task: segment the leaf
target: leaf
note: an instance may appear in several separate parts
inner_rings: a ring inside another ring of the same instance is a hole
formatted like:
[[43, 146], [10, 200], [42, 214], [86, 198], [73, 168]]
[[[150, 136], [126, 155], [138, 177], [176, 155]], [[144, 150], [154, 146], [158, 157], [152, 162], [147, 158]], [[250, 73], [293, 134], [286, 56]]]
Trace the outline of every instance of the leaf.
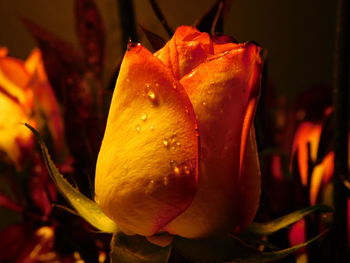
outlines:
[[198, 30], [202, 32], [206, 32], [211, 34], [218, 33], [222, 33], [223, 31], [223, 19], [225, 12], [227, 12], [232, 1], [230, 0], [218, 0], [203, 16], [194, 23], [194, 25]]
[[75, 0], [75, 23], [78, 39], [86, 57], [87, 63], [96, 74], [96, 75], [100, 75], [103, 69], [105, 50], [105, 34], [103, 22], [99, 11], [94, 1], [92, 0]]
[[75, 208], [79, 215], [92, 225], [103, 232], [110, 233], [115, 233], [118, 229], [116, 223], [109, 218], [104, 214], [99, 206], [94, 202], [80, 193], [76, 188], [72, 187], [70, 183], [61, 175], [51, 159], [46, 146], [43, 140], [40, 135], [33, 127], [28, 124], [25, 124], [33, 133], [36, 137], [39, 144], [41, 148], [43, 157], [47, 168], [50, 174], [56, 185], [63, 195], [71, 205]]
[[148, 242], [146, 238], [142, 236], [137, 235], [131, 236], [126, 235], [118, 231], [113, 237], [111, 243], [111, 255], [110, 253], [112, 263], [167, 263], [170, 255], [171, 247], [161, 247]]
[[326, 233], [328, 231], [326, 231], [308, 241], [289, 248], [281, 250], [269, 252], [264, 252], [257, 255], [253, 255], [246, 257], [238, 258], [225, 263], [260, 263], [271, 262], [276, 260], [281, 259], [289, 255], [315, 241]]
[[224, 235], [226, 236], [215, 237], [204, 239], [199, 239], [195, 240], [191, 239], [187, 239], [179, 237], [175, 237], [173, 243], [173, 248], [180, 254], [193, 261], [198, 262], [221, 262], [231, 260], [235, 258], [245, 258], [251, 255], [258, 255], [259, 251], [253, 247], [248, 245], [238, 238], [234, 236], [230, 235]]
[[268, 222], [260, 223], [255, 223], [251, 224], [247, 230], [242, 234], [244, 235], [246, 234], [262, 236], [266, 235], [270, 235], [283, 228], [298, 221], [304, 217], [312, 213], [317, 212], [328, 212], [332, 211], [331, 208], [325, 205], [314, 205], [316, 206], [311, 206], [298, 210], [286, 215]]
[[249, 263], [270, 262], [287, 256], [313, 242], [326, 233], [325, 232], [304, 243], [285, 249], [268, 252], [261, 252], [234, 236], [229, 236], [215, 237], [210, 239], [194, 240], [186, 239], [179, 237], [175, 237], [173, 244], [174, 250], [175, 250], [190, 260], [197, 262], [208, 262], [212, 263], [217, 262], [236, 263]]
[[72, 45], [30, 20], [26, 18], [22, 18], [21, 20], [35, 39], [42, 53], [45, 69], [51, 84], [57, 94], [61, 99], [65, 91], [64, 88], [65, 88], [64, 81], [67, 78], [71, 78], [73, 75], [80, 74], [84, 71], [85, 65], [81, 54]]
[[160, 36], [150, 31], [141, 25], [139, 25], [141, 29], [145, 35], [147, 39], [150, 43], [155, 52], [156, 51], [160, 49], [165, 45], [166, 41]]

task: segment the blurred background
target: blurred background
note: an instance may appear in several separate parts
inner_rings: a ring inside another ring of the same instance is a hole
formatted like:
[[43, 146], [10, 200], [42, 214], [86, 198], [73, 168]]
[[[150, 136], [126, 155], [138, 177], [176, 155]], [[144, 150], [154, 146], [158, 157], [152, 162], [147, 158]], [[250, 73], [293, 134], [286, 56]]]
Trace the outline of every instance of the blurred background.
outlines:
[[[8, 129], [7, 135], [14, 141], [9, 151], [6, 139], [0, 142], [0, 262], [63, 262], [108, 262], [110, 236], [93, 232], [88, 224], [63, 209], [52, 207], [52, 203], [67, 205], [49, 177], [33, 138], [24, 127], [20, 134], [13, 134], [13, 130], [18, 128], [18, 121], [14, 118], [24, 118], [38, 129], [47, 143], [57, 166], [64, 175], [86, 195], [92, 198], [95, 164], [105, 125], [110, 100], [118, 70], [125, 48], [125, 21], [131, 20], [130, 13], [120, 8], [120, 3], [131, 3], [126, 0], [62, 0], [58, 1], [36, 0], [0, 0], [0, 82], [0, 112], [0, 131]], [[262, 197], [256, 221], [267, 221], [310, 205], [325, 204], [333, 207], [334, 137], [332, 98], [335, 41], [336, 1], [268, 0], [231, 0], [231, 8], [224, 10], [224, 33], [233, 37], [240, 42], [255, 41], [266, 50], [261, 96], [255, 120], [262, 173]], [[283, 248], [305, 242], [328, 228], [333, 223], [331, 212], [313, 216], [264, 239]], [[191, 25], [215, 4], [217, 0], [158, 0], [159, 5], [169, 25], [174, 29], [181, 25]], [[169, 36], [155, 15], [148, 0], [134, 0], [135, 21], [139, 41], [151, 49], [152, 45], [140, 26], [168, 40]], [[332, 244], [332, 237], [327, 237], [309, 248], [279, 262], [318, 263], [322, 262], [329, 263], [336, 244]], [[350, 200], [343, 196], [343, 203], [340, 210], [344, 219], [347, 205], [350, 218]], [[175, 253], [170, 262], [190, 262]], [[6, 111], [5, 102], [23, 115], [17, 116], [10, 110]], [[23, 67], [29, 72], [26, 81], [22, 80]], [[344, 221], [341, 229], [334, 233], [346, 232], [344, 225], [349, 222]], [[13, 115], [13, 127], [5, 127]], [[28, 140], [18, 141], [27, 133]], [[14, 156], [14, 150], [21, 152], [18, 157]], [[38, 44], [42, 50], [33, 50]], [[54, 34], [66, 42], [58, 41]], [[12, 93], [17, 87], [20, 92]], [[38, 29], [37, 24], [46, 30]], [[350, 241], [350, 230], [347, 234]]]
[[[254, 40], [268, 50], [269, 72], [269, 79], [279, 93], [286, 96], [290, 104], [302, 91], [317, 87], [329, 87], [331, 83], [332, 67], [332, 54], [334, 42], [335, 14], [335, 7], [336, 1], [329, 0], [321, 1], [311, 0], [307, 1], [299, 0], [233, 0], [231, 9], [227, 15], [224, 32], [240, 41]], [[24, 59], [35, 44], [34, 40], [20, 21], [20, 17], [27, 17], [41, 25], [77, 46], [77, 40], [74, 29], [73, 1], [69, 0], [54, 1], [38, 0], [0, 0], [0, 45], [8, 46], [10, 55]], [[212, 6], [215, 1], [211, 0], [179, 0], [175, 1], [159, 0], [159, 3], [170, 26], [174, 28], [180, 25], [190, 25]], [[101, 12], [106, 29], [107, 52], [106, 50], [107, 67], [110, 71], [123, 49], [120, 45], [121, 32], [117, 0], [100, 0], [96, 2]], [[165, 37], [166, 33], [155, 16], [147, 0], [135, 0], [134, 5], [137, 23], [154, 32]], [[141, 38], [141, 42], [147, 45], [147, 40]]]

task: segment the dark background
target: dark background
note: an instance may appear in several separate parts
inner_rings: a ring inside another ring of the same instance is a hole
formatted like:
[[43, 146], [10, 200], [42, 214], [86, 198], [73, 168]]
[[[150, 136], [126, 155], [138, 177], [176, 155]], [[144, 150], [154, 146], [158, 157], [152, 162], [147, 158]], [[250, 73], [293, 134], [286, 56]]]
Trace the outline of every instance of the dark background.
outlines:
[[[289, 106], [293, 104], [296, 97], [303, 91], [317, 87], [330, 87], [332, 72], [332, 55], [334, 43], [335, 5], [336, 1], [330, 0], [317, 1], [309, 0], [234, 0], [225, 25], [225, 33], [233, 36], [240, 41], [255, 40], [268, 50], [269, 79], [279, 94], [286, 96]], [[8, 47], [10, 55], [24, 59], [35, 45], [33, 39], [23, 26], [19, 18], [21, 16], [29, 18], [77, 46], [77, 41], [74, 30], [73, 1], [69, 0], [52, 1], [44, 0], [0, 0], [0, 45]], [[97, 0], [97, 4], [103, 16], [107, 34], [107, 77], [114, 66], [123, 49], [120, 45], [120, 38], [121, 34], [118, 8], [116, 0]], [[183, 24], [191, 24], [213, 4], [215, 0], [178, 0], [174, 1], [158, 0], [159, 4], [163, 10], [168, 22], [173, 28]], [[166, 37], [165, 32], [151, 10], [148, 0], [135, 0], [134, 5], [136, 13], [137, 23]], [[144, 44], [148, 45], [147, 40], [142, 40]]]

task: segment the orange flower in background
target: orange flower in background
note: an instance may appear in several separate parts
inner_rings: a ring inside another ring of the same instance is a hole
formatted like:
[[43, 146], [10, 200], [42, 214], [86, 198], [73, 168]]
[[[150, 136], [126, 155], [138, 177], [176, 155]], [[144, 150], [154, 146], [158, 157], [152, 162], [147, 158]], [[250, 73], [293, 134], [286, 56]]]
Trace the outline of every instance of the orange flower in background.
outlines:
[[[316, 204], [322, 182], [325, 186], [333, 174], [334, 170], [334, 152], [329, 152], [322, 160], [318, 160], [318, 151], [322, 129], [322, 125], [309, 122], [303, 122], [298, 128], [295, 135], [293, 145], [292, 156], [297, 155], [298, 165], [300, 175], [302, 184], [305, 186], [309, 185], [310, 189], [309, 196], [311, 206]], [[317, 164], [310, 169], [309, 164]], [[310, 182], [308, 182], [309, 175], [310, 173]]]
[[258, 207], [260, 192], [260, 171], [255, 140], [254, 130], [251, 125], [259, 92], [260, 77], [262, 68], [261, 48], [252, 43], [227, 43], [222, 39], [216, 40], [206, 33], [201, 33], [192, 27], [182, 26], [177, 29], [172, 39], [160, 50], [153, 54], [140, 45], [130, 45], [122, 64], [113, 96], [104, 137], [97, 163], [95, 182], [96, 201], [107, 215], [111, 218], [127, 233], [135, 233], [148, 236], [164, 232], [190, 238], [209, 236], [223, 232], [242, 229], [251, 223]]
[[38, 111], [41, 111], [46, 119], [50, 130], [54, 139], [55, 144], [58, 148], [62, 143], [63, 128], [58, 106], [52, 90], [48, 82], [41, 57], [41, 53], [38, 49], [34, 49], [26, 61], [7, 56], [7, 49], [2, 47], [0, 50], [0, 149], [17, 167], [20, 167], [21, 151], [30, 148], [32, 144], [32, 133], [20, 123], [28, 123], [34, 126], [42, 125], [39, 120]]

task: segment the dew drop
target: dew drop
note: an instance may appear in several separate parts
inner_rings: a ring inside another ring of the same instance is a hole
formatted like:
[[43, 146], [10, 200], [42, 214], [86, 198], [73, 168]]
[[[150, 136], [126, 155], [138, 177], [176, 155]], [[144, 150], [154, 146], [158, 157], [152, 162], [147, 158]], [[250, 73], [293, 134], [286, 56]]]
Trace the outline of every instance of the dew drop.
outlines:
[[82, 201], [78, 198], [75, 200], [78, 202]]
[[136, 127], [136, 131], [139, 132], [141, 131], [141, 128], [138, 124]]
[[130, 79], [128, 78], [126, 78], [126, 82], [129, 83], [130, 81]]
[[149, 90], [147, 94], [148, 97], [153, 104], [157, 104], [158, 102], [157, 103], [157, 98], [155, 92], [153, 90]]
[[142, 113], [141, 118], [142, 121], [146, 121], [148, 117], [146, 113]]
[[208, 104], [204, 101], [203, 103], [202, 101], [202, 105], [205, 106]]
[[169, 147], [169, 141], [166, 139], [163, 140], [163, 144], [165, 147]]
[[152, 125], [149, 127], [152, 132], [154, 130], [154, 126]]
[[176, 167], [175, 165], [174, 170], [175, 175], [180, 175], [180, 171], [181, 172], [179, 167], [177, 165]]

